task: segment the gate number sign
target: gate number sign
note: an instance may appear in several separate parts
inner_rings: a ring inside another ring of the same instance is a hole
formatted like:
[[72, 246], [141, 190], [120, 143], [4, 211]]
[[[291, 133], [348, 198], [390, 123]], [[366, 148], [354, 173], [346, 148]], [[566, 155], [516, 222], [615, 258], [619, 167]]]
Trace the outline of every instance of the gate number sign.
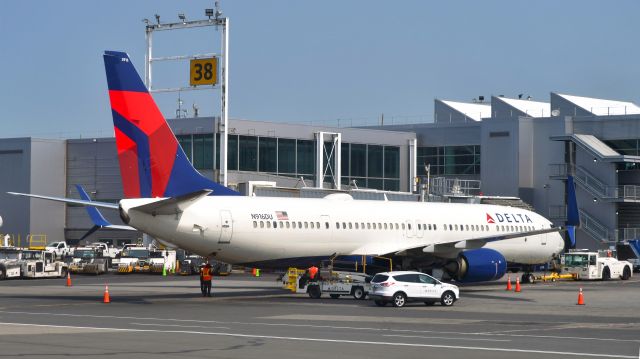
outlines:
[[194, 59], [190, 60], [190, 86], [207, 85], [217, 85], [217, 65], [218, 59], [215, 57], [211, 58]]

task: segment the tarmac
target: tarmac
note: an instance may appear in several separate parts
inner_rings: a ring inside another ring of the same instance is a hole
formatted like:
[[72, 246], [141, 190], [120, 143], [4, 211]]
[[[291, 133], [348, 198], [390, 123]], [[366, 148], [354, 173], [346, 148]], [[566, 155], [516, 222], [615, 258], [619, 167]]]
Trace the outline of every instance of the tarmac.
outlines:
[[[452, 307], [426, 306], [419, 301], [402, 308], [378, 307], [368, 300], [356, 300], [350, 297], [314, 299], [284, 290], [274, 273], [257, 277], [235, 273], [227, 277], [214, 277], [212, 298], [201, 297], [197, 277], [139, 274], [90, 276], [74, 275], [71, 288], [65, 286], [66, 279], [10, 280], [0, 282], [0, 357], [17, 358], [152, 358], [343, 358], [557, 358], [578, 357], [601, 358], [640, 358], [640, 274], [627, 281], [589, 282], [563, 281], [522, 285], [522, 292], [505, 291], [505, 281], [461, 286], [461, 298]], [[576, 305], [579, 287], [583, 288], [585, 305]], [[111, 303], [103, 304], [103, 294], [108, 283]]]

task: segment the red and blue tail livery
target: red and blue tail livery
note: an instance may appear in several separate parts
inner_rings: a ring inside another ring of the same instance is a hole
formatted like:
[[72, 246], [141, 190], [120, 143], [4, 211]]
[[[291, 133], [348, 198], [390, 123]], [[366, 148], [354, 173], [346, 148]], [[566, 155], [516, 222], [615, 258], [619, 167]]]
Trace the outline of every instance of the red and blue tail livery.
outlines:
[[175, 197], [205, 189], [213, 190], [212, 195], [239, 195], [239, 193], [212, 181], [203, 176], [192, 166], [167, 123], [130, 60], [125, 52], [105, 51], [104, 58], [119, 161], [125, 198]]

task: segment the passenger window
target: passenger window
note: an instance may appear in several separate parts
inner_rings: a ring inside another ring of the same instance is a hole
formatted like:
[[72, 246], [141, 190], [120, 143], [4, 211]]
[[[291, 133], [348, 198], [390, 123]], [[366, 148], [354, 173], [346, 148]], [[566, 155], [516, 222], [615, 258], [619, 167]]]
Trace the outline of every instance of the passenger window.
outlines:
[[405, 231], [405, 225], [403, 222], [401, 226], [403, 231], [404, 229]]
[[340, 225], [339, 222], [336, 222], [336, 229], [340, 229]]
[[407, 226], [410, 231], [412, 228], [410, 223], [408, 223]]
[[271, 228], [271, 222], [269, 221], [266, 222], [266, 227], [269, 228]]
[[310, 228], [313, 229], [314, 229], [314, 222], [310, 222]]
[[359, 229], [359, 224], [357, 221], [355, 224], [355, 229]]
[[296, 227], [296, 222], [292, 222], [292, 228], [295, 229]]
[[387, 223], [384, 223], [384, 228], [386, 231], [387, 227]]
[[435, 279], [429, 276], [425, 275], [419, 275], [419, 280], [421, 283], [430, 284], [436, 284], [437, 282]]
[[449, 224], [449, 230], [452, 231], [453, 231], [453, 225]]
[[422, 227], [420, 223], [418, 223], [418, 230], [422, 230]]
[[363, 222], [361, 222], [361, 229], [365, 229], [365, 223]]
[[316, 229], [320, 229], [320, 222], [316, 222]]
[[257, 221], [253, 221], [253, 228], [257, 228]]
[[345, 229], [346, 229], [346, 224], [344, 221], [342, 224], [342, 228]]
[[298, 228], [302, 229], [302, 223], [300, 220], [298, 223]]
[[458, 226], [456, 223], [455, 228], [456, 232], [458, 230]]
[[264, 228], [264, 221], [260, 221], [260, 228]]
[[433, 226], [433, 230], [437, 230], [437, 226], [435, 223]]
[[352, 229], [352, 224], [350, 221], [348, 224], [349, 229]]
[[469, 225], [465, 225], [466, 230], [468, 231], [469, 229]]
[[416, 283], [420, 283], [419, 275], [417, 274], [401, 274], [403, 275], [398, 275], [393, 277], [399, 282]]
[[273, 221], [273, 228], [277, 228], [278, 226], [276, 221]]
[[286, 228], [289, 229], [290, 227], [290, 222], [287, 221], [286, 224]]
[[325, 225], [326, 229], [329, 229], [329, 223], [327, 222], [325, 222]]
[[378, 229], [382, 230], [380, 229], [382, 229], [382, 224], [380, 223], [378, 223]]
[[367, 229], [371, 229], [371, 223], [368, 222], [367, 225]]
[[444, 225], [444, 229], [446, 232], [447, 228], [447, 225]]

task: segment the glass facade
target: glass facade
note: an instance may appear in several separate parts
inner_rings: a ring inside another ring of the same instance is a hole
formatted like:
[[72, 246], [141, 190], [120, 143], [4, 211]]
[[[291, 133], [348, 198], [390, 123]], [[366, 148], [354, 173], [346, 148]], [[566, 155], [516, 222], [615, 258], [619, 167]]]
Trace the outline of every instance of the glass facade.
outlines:
[[430, 164], [430, 175], [476, 175], [480, 174], [480, 145], [468, 145], [466, 146], [453, 146], [431, 147], [418, 147], [417, 156], [417, 160], [418, 166]]
[[[244, 171], [268, 173], [284, 176], [303, 177], [309, 181], [314, 181], [316, 168], [316, 144], [314, 140], [291, 139], [271, 137], [228, 135], [228, 160], [227, 165], [229, 171]], [[359, 188], [394, 190], [400, 190], [400, 147], [349, 143], [342, 143], [341, 161], [342, 183], [347, 184], [354, 180]], [[213, 136], [209, 134], [177, 135], [178, 141], [195, 168], [200, 170], [213, 169]], [[336, 154], [331, 151], [331, 142], [326, 142], [324, 157], [325, 163], [332, 162]], [[216, 169], [219, 169], [220, 147], [219, 135], [216, 133]], [[330, 176], [324, 179], [330, 182]]]

